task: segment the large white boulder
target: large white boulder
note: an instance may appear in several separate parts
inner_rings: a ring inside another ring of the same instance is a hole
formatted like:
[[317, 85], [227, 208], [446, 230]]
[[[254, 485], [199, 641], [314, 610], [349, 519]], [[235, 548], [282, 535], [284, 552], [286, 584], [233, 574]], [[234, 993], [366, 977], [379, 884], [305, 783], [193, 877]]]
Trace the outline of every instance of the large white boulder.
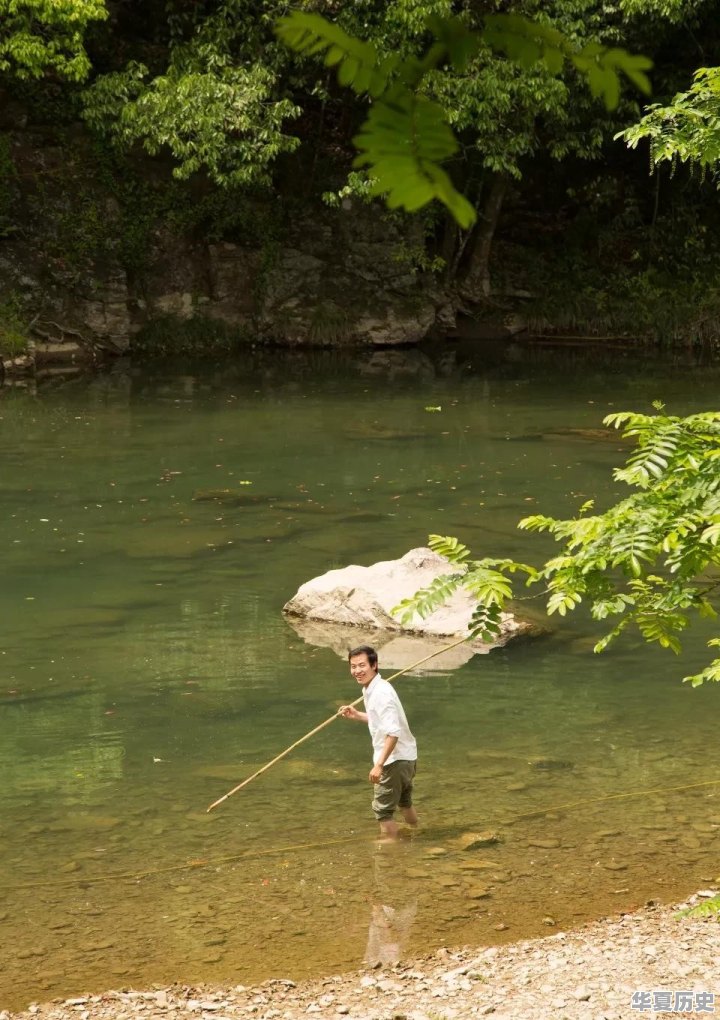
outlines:
[[[466, 634], [469, 621], [476, 603], [464, 590], [457, 590], [445, 605], [424, 620], [416, 615], [411, 623], [403, 624], [390, 612], [393, 608], [438, 577], [453, 571], [453, 564], [428, 548], [415, 548], [397, 560], [383, 561], [367, 567], [355, 565], [333, 570], [302, 585], [283, 610], [300, 636], [310, 643], [332, 648], [344, 657], [353, 645], [369, 642], [381, 651], [384, 666], [404, 666]], [[471, 641], [439, 656], [430, 664], [430, 668], [452, 668], [466, 662], [473, 654], [487, 652], [516, 637], [540, 632], [537, 624], [503, 612], [500, 632], [494, 642]]]

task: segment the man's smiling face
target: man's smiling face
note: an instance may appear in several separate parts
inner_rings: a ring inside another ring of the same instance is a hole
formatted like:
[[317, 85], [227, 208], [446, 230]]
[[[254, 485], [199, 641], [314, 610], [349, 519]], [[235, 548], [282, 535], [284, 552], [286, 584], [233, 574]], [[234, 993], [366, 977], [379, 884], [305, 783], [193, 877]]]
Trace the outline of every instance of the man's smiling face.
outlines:
[[377, 672], [377, 667], [370, 664], [368, 657], [366, 653], [362, 653], [350, 658], [349, 662], [351, 674], [361, 686], [367, 686], [375, 676]]

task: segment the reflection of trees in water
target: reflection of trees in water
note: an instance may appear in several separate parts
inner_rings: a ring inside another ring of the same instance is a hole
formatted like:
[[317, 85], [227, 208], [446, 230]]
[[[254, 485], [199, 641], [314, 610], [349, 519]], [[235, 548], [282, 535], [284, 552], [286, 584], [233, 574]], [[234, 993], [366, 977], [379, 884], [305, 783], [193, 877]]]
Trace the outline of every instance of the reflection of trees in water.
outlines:
[[188, 692], [189, 688], [183, 685], [197, 681], [199, 686], [192, 696], [201, 698], [207, 692], [230, 692], [236, 695], [261, 683], [266, 676], [274, 676], [277, 670], [278, 656], [285, 650], [284, 643], [277, 642], [276, 656], [269, 662], [267, 654], [269, 631], [286, 629], [283, 620], [268, 621], [266, 609], [256, 593], [248, 592], [236, 597], [226, 595], [209, 600], [184, 598], [179, 604], [177, 618], [143, 626], [141, 621], [135, 631], [132, 653], [127, 659], [130, 672], [144, 677], [155, 691], [177, 686]]
[[[33, 647], [39, 662], [61, 653], [64, 661], [53, 684], [46, 679], [18, 682], [17, 700], [8, 695], [0, 708], [0, 769], [3, 775], [0, 802], [30, 793], [41, 799], [52, 794], [53, 802], [84, 803], [97, 799], [98, 788], [125, 778], [126, 757], [152, 769], [152, 756], [174, 757], [167, 743], [195, 739], [199, 721], [232, 717], [262, 741], [268, 715], [287, 715], [286, 699], [268, 698], [268, 691], [285, 678], [290, 668], [303, 669], [303, 656], [296, 655], [283, 636], [287, 629], [280, 615], [270, 622], [258, 596], [251, 592], [236, 597], [184, 598], [168, 611], [164, 607], [128, 609], [123, 627], [111, 633], [102, 628], [84, 627], [82, 643], [69, 655], [68, 637], [54, 647], [59, 635], [40, 634]], [[16, 674], [27, 673], [27, 653], [20, 663], [22, 649], [18, 645]], [[266, 654], [275, 629], [280, 639], [274, 642], [274, 656]], [[83, 677], [67, 671], [80, 668], [82, 658]], [[235, 742], [225, 755], [237, 750]]]
[[125, 753], [121, 734], [107, 732], [101, 721], [106, 702], [102, 696], [94, 695], [67, 699], [53, 699], [51, 707], [39, 707], [35, 705], [7, 707], [5, 713], [12, 713], [15, 725], [3, 727], [3, 738], [0, 744], [0, 770], [3, 776], [3, 797], [34, 792], [52, 793], [77, 803], [94, 800], [99, 786], [123, 778]]

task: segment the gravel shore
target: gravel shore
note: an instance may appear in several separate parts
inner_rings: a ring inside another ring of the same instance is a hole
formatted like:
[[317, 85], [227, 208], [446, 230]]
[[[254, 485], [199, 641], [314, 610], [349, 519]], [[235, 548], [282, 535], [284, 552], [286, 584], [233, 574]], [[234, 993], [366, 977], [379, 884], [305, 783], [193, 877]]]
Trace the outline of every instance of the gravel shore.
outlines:
[[[676, 1015], [695, 1016], [720, 1015], [720, 923], [715, 919], [676, 918], [677, 908], [650, 906], [639, 912], [597, 921], [577, 931], [556, 933], [548, 937], [487, 948], [440, 949], [430, 956], [384, 969], [374, 968], [297, 984], [282, 975], [253, 987], [172, 986], [143, 992], [125, 989], [31, 1006], [23, 1013], [0, 1012], [0, 1020], [247, 1020], [293, 1020], [315, 1014], [320, 1018], [346, 1017], [356, 1020], [461, 1020], [492, 1015], [493, 1020], [625, 1020], [640, 1016]], [[692, 905], [711, 893], [706, 890], [687, 900]]]

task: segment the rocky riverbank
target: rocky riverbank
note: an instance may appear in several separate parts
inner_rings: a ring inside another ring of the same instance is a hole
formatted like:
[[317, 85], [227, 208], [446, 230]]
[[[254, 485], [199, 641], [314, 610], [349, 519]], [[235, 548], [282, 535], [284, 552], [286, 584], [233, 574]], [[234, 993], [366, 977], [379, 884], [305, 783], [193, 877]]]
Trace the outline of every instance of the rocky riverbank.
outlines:
[[[720, 924], [714, 919], [677, 918], [678, 907], [650, 906], [638, 912], [600, 920], [577, 931], [487, 948], [440, 949], [428, 957], [396, 965], [387, 970], [375, 968], [297, 984], [284, 974], [254, 987], [173, 986], [144, 991], [124, 989], [32, 1006], [24, 1013], [0, 1012], [0, 1020], [257, 1020], [294, 1020], [312, 1015], [329, 1018], [347, 1017], [359, 1020], [467, 1020], [488, 1015], [497, 1020], [615, 1020], [666, 1013], [691, 1016], [720, 1014]], [[711, 894], [707, 891], [690, 898], [692, 904]]]

